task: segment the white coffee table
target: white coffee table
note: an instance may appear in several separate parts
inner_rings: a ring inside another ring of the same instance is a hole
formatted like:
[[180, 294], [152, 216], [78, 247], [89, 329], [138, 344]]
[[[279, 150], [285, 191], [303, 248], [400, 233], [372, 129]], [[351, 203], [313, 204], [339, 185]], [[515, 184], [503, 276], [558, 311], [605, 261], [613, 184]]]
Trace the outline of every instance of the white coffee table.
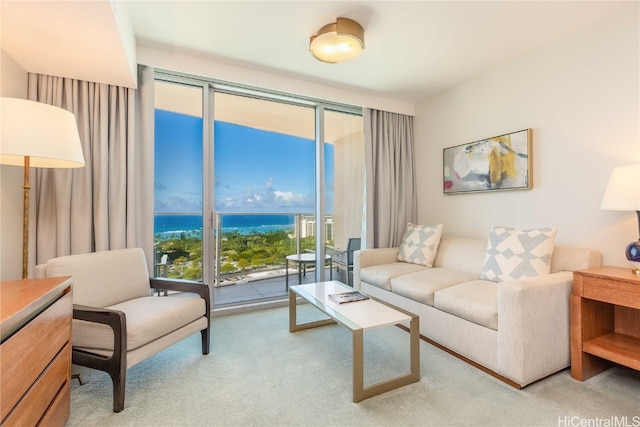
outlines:
[[[376, 395], [416, 382], [420, 381], [419, 334], [419, 316], [373, 299], [342, 304], [338, 304], [330, 300], [328, 294], [350, 292], [354, 289], [336, 281], [330, 281], [293, 286], [289, 288], [289, 331], [294, 332], [319, 326], [338, 323], [352, 331], [353, 337], [353, 402], [358, 402]], [[409, 322], [410, 356], [410, 373], [382, 381], [364, 388], [364, 372], [363, 331], [398, 324]], [[297, 322], [296, 299], [299, 295], [331, 318], [299, 324]]]

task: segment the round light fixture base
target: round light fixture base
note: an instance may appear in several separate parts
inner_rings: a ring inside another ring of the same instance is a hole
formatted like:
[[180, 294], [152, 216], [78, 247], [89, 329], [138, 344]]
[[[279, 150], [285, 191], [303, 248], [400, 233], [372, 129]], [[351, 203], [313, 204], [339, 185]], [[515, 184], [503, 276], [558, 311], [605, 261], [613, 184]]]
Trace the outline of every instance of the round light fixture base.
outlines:
[[364, 48], [364, 31], [361, 25], [355, 21], [347, 18], [337, 18], [336, 23], [327, 24], [319, 30], [317, 35], [310, 38], [310, 51], [315, 58], [323, 62], [330, 63], [337, 63], [347, 61], [359, 56]]

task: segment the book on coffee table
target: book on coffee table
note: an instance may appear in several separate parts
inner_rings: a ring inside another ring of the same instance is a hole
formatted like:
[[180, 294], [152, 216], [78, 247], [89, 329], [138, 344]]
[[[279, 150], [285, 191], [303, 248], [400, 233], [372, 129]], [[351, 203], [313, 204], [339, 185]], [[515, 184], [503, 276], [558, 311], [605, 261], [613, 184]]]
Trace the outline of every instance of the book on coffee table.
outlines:
[[347, 303], [366, 300], [370, 298], [366, 296], [357, 291], [348, 292], [335, 294], [329, 294], [329, 299], [339, 304]]

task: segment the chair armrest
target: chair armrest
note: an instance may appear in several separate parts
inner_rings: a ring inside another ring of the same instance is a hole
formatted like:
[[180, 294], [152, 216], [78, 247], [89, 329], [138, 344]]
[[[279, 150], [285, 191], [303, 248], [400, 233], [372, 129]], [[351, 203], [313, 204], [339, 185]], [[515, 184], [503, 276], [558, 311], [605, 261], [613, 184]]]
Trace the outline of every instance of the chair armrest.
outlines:
[[209, 313], [211, 309], [210, 292], [208, 284], [201, 282], [180, 279], [158, 278], [150, 278], [150, 286], [154, 289], [169, 290], [183, 292], [195, 293], [205, 300], [207, 317], [209, 319]]
[[499, 373], [515, 380], [523, 385], [567, 367], [570, 363], [569, 310], [569, 296], [572, 291], [573, 273], [567, 271], [523, 279], [503, 282], [498, 285], [498, 348], [497, 352]]
[[195, 293], [204, 298], [209, 298], [209, 286], [202, 282], [186, 280], [165, 278], [150, 278], [150, 287], [154, 289], [169, 290], [183, 292], [188, 292]]
[[114, 338], [114, 348], [113, 355], [111, 359], [118, 360], [122, 357], [121, 355], [126, 354], [127, 348], [126, 337], [127, 339], [126, 326], [126, 317], [124, 312], [110, 309], [74, 304], [73, 307], [73, 319], [80, 320], [107, 325], [113, 330]]
[[108, 325], [115, 331], [118, 329], [126, 330], [126, 318], [124, 312], [116, 310], [83, 305], [73, 304], [73, 319], [81, 320]]

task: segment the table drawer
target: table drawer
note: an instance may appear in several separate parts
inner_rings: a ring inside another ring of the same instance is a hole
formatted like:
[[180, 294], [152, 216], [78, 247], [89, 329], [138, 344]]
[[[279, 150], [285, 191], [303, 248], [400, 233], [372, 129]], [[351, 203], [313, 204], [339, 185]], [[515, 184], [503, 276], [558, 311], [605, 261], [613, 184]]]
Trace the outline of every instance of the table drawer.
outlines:
[[67, 386], [63, 387], [55, 398], [55, 399], [48, 408], [46, 413], [42, 417], [38, 426], [47, 426], [62, 427], [66, 425], [66, 423], [70, 416], [70, 398], [71, 388], [68, 381]]
[[[0, 419], [4, 420], [6, 416], [38, 378], [65, 345], [69, 343], [71, 320], [72, 303], [71, 294], [67, 293], [30, 322], [9, 338], [1, 345], [2, 357], [0, 361], [0, 370], [2, 374], [0, 381]], [[71, 360], [67, 358], [67, 363]]]
[[640, 309], [640, 286], [630, 284], [626, 282], [596, 277], [583, 277], [582, 281], [583, 291], [583, 297], [590, 299], [609, 303], [621, 306]]
[[[67, 344], [56, 357], [18, 403], [13, 410], [3, 422], [3, 427], [36, 425], [51, 403], [59, 393], [65, 392], [64, 388], [70, 388], [71, 345]], [[64, 425], [64, 423], [52, 424], [55, 425]]]

